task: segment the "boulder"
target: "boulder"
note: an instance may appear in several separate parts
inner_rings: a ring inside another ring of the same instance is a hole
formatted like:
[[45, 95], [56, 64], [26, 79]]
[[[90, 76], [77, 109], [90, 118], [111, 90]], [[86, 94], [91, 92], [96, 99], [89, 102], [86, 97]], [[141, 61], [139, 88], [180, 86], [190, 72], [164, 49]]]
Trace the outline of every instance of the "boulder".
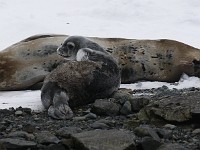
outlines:
[[151, 102], [144, 108], [146, 113], [147, 113], [147, 116], [154, 116], [159, 118], [163, 118], [164, 120], [178, 122], [183, 122], [191, 120], [194, 117], [200, 116], [198, 114], [198, 110], [200, 110], [200, 101], [199, 96], [200, 98], [200, 93], [198, 92], [196, 93], [192, 92], [190, 93], [183, 93], [178, 96], [162, 97], [157, 99], [151, 100]]
[[98, 150], [96, 149], [105, 150], [123, 150], [127, 149], [136, 150], [136, 146], [134, 141], [135, 139], [135, 135], [129, 131], [125, 131], [113, 129], [111, 130], [98, 130], [86, 131], [81, 133], [73, 134], [72, 136], [74, 140], [74, 143], [75, 149], [79, 149]]
[[114, 102], [114, 99], [99, 99], [95, 101], [93, 105], [93, 107], [91, 111], [98, 115], [103, 115], [114, 116], [118, 115], [121, 107], [120, 105]]

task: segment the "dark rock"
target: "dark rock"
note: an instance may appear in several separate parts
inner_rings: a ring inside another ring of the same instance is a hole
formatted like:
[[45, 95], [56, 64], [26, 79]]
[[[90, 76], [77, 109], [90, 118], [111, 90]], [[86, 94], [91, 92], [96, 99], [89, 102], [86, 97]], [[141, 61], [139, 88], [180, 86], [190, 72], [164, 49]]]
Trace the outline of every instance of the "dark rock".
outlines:
[[31, 108], [23, 108], [23, 112], [24, 112], [30, 115], [32, 112]]
[[4, 138], [6, 139], [0, 139], [0, 147], [2, 146], [3, 148], [8, 149], [19, 149], [21, 150], [30, 148], [31, 150], [34, 149], [36, 150], [37, 146], [37, 144], [35, 142], [23, 140], [21, 139], [8, 138]]
[[28, 134], [27, 132], [23, 131], [15, 131], [17, 132], [12, 132], [8, 134], [9, 139], [10, 138], [14, 138], [18, 137], [25, 138], [27, 140], [34, 140], [34, 135], [32, 134]]
[[128, 91], [124, 90], [118, 90], [118, 91], [114, 93], [112, 97], [118, 101], [121, 102], [119, 103], [123, 105], [126, 101], [130, 101], [134, 98], [132, 94], [131, 95]]
[[122, 107], [120, 111], [120, 113], [124, 115], [128, 115], [132, 113], [131, 108], [131, 103], [128, 101], [126, 101]]
[[93, 113], [89, 113], [85, 115], [85, 118], [88, 119], [96, 119], [97, 117], [97, 115]]
[[36, 137], [36, 141], [41, 144], [56, 144], [60, 142], [60, 140], [54, 135], [47, 131], [43, 131], [39, 133], [37, 133]]
[[196, 108], [191, 110], [191, 115], [195, 118], [199, 118], [200, 116], [200, 107]]
[[77, 116], [79, 117], [74, 117], [73, 120], [76, 121], [83, 121], [88, 119], [84, 116]]
[[157, 150], [157, 148], [159, 148], [161, 144], [162, 143], [150, 137], [145, 137], [143, 138], [142, 139], [138, 146], [138, 149], [147, 150]]
[[112, 101], [112, 99], [100, 99], [96, 100], [91, 111], [98, 115], [105, 115], [114, 116], [119, 114], [119, 111], [121, 106], [118, 104]]
[[138, 112], [140, 110], [149, 103], [149, 98], [151, 97], [144, 96], [136, 97], [138, 96], [135, 97], [132, 99], [130, 101], [132, 107], [132, 111], [134, 112]]
[[139, 120], [142, 122], [149, 122], [150, 121], [150, 117], [149, 117], [148, 113], [147, 113], [145, 108], [142, 108], [138, 113], [137, 115]]
[[122, 150], [127, 149], [136, 150], [136, 147], [134, 142], [135, 138], [135, 135], [132, 133], [127, 131], [113, 130], [96, 130], [92, 131], [88, 131], [76, 134], [73, 135], [75, 148], [80, 149], [87, 149], [92, 150], [97, 149], [106, 150], [110, 149], [111, 150]]
[[36, 129], [34, 124], [30, 123], [26, 123], [28, 124], [24, 124], [23, 129], [25, 131], [29, 133], [33, 133], [35, 130]]
[[23, 112], [19, 110], [15, 112], [15, 113], [16, 116], [20, 116], [24, 113]]
[[60, 143], [64, 145], [65, 146], [67, 150], [73, 150], [74, 144], [72, 139], [61, 139]]
[[195, 135], [198, 134], [200, 135], [200, 128], [196, 129], [191, 133]]
[[158, 135], [155, 130], [147, 126], [143, 126], [145, 127], [136, 127], [134, 131], [134, 133], [138, 136], [142, 137], [149, 136], [158, 141], [160, 141], [160, 137]]
[[10, 110], [6, 109], [0, 109], [0, 115], [7, 116], [14, 114], [14, 109], [8, 109]]
[[[194, 115], [194, 110], [197, 110], [200, 108], [200, 101], [199, 96], [200, 98], [200, 92], [196, 92], [198, 93], [183, 93], [178, 96], [163, 97], [152, 100], [149, 105], [146, 106], [145, 109], [148, 114], [148, 116], [157, 116], [162, 118], [168, 121], [171, 121], [182, 122], [191, 120]], [[198, 111], [197, 111], [196, 116], [198, 113]], [[197, 121], [199, 120], [197, 119], [196, 119]]]
[[160, 138], [169, 139], [173, 138], [172, 137], [172, 130], [164, 129], [156, 129], [157, 133]]
[[115, 123], [115, 121], [110, 118], [106, 118], [108, 119], [101, 119], [95, 122], [98, 123], [103, 123], [109, 126], [113, 126]]
[[146, 105], [148, 104], [149, 100], [150, 97], [144, 96], [139, 96], [141, 97], [135, 96], [134, 96], [127, 91], [125, 90], [118, 90], [118, 91], [114, 93], [112, 97], [118, 101], [120, 102], [120, 104], [124, 105], [125, 102], [129, 101], [131, 103], [131, 107], [132, 111], [137, 112]]
[[68, 138], [72, 135], [70, 134], [80, 133], [82, 131], [81, 128], [75, 127], [62, 127], [64, 128], [60, 128], [57, 132], [56, 130], [56, 135], [59, 136], [66, 138]]
[[92, 124], [91, 123], [91, 127], [95, 129], [108, 129], [110, 127], [104, 123], [96, 122]]
[[184, 147], [179, 144], [175, 143], [166, 143], [168, 144], [164, 144], [160, 146], [157, 150], [190, 150]]
[[45, 149], [46, 150], [65, 150], [65, 147], [63, 145], [59, 144], [52, 144], [48, 145]]
[[19, 107], [15, 109], [17, 110], [15, 111], [20, 111], [26, 113], [30, 115], [32, 111], [31, 108], [25, 108]]
[[172, 124], [167, 124], [162, 127], [170, 129], [172, 130], [178, 127]]

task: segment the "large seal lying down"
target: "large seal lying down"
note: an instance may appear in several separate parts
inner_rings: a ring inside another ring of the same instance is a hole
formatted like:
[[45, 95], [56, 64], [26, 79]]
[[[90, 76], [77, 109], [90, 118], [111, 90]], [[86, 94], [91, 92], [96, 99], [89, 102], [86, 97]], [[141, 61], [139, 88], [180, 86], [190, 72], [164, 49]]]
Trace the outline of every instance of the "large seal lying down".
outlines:
[[54, 70], [45, 78], [43, 86], [41, 90], [41, 96], [42, 102], [45, 108], [48, 109], [48, 114], [53, 117], [59, 119], [64, 119], [71, 118], [73, 115], [71, 108], [81, 105], [87, 104], [92, 102], [96, 99], [109, 97], [113, 92], [118, 90], [120, 83], [120, 70], [115, 59], [102, 48], [97, 44], [87, 39], [82, 37], [78, 37], [74, 36], [66, 39], [62, 46], [58, 48], [58, 53], [64, 57], [71, 60], [59, 66]]
[[[102, 47], [114, 56], [117, 60], [122, 72], [121, 77], [122, 83], [132, 83], [141, 80], [160, 81], [173, 82], [178, 81], [182, 74], [185, 73], [190, 76], [195, 76], [200, 77], [200, 50], [180, 42], [169, 40], [140, 40], [128, 39], [106, 38], [88, 38]], [[67, 35], [42, 35], [38, 36], [33, 36], [11, 46], [0, 52], [0, 90], [12, 90], [29, 89], [33, 86], [43, 81], [45, 76], [59, 65], [63, 63], [64, 59], [56, 54], [56, 50], [61, 43], [66, 39]]]

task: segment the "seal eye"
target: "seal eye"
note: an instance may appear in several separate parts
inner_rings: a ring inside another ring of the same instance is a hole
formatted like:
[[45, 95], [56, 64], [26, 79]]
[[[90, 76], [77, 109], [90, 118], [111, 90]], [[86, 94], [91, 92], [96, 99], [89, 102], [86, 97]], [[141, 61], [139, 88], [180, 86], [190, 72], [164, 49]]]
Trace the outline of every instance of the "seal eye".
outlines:
[[67, 45], [68, 50], [73, 50], [75, 48], [75, 44], [72, 42], [68, 42]]

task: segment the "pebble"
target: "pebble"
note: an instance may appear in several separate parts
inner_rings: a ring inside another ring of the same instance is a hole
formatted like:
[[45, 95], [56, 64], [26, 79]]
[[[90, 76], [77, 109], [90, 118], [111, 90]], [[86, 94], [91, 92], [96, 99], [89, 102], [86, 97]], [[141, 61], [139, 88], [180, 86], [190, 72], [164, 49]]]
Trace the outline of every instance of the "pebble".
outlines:
[[16, 117], [17, 116], [20, 116], [24, 113], [20, 110], [19, 110], [15, 112]]
[[36, 141], [41, 144], [52, 144], [50, 143], [55, 144], [56, 144], [60, 142], [60, 141], [56, 136], [52, 134], [48, 131], [44, 131], [37, 133], [36, 137]]
[[122, 107], [120, 111], [121, 114], [124, 115], [128, 115], [132, 113], [131, 108], [131, 103], [128, 101], [126, 101]]
[[97, 117], [97, 115], [93, 113], [89, 113], [83, 117], [87, 118], [85, 119], [96, 119]]
[[96, 122], [92, 124], [91, 123], [91, 127], [95, 129], [108, 129], [110, 127], [104, 123]]
[[146, 137], [142, 138], [141, 142], [139, 144], [142, 149], [143, 150], [154, 150], [158, 149], [161, 145], [161, 142], [158, 141], [150, 137]]
[[197, 134], [199, 134], [200, 136], [200, 128], [196, 129], [192, 132], [192, 133], [196, 135]]
[[73, 120], [76, 121], [82, 121], [86, 120], [86, 117], [85, 116], [82, 116], [78, 117], [74, 117]]
[[176, 128], [176, 126], [171, 124], [167, 124], [162, 127], [167, 128], [172, 130]]
[[13, 138], [17, 137], [21, 137], [26, 139], [27, 140], [33, 140], [34, 139], [34, 135], [32, 134], [28, 134], [27, 132], [23, 131], [15, 131], [17, 132], [12, 132], [8, 134], [8, 137], [12, 138], [15, 137]]
[[71, 134], [79, 133], [83, 130], [81, 128], [75, 127], [62, 127], [64, 128], [60, 128], [57, 132], [56, 130], [56, 135], [67, 138], [69, 138]]
[[24, 140], [20, 139], [4, 138], [6, 139], [0, 139], [0, 143], [2, 146], [3, 147], [6, 149], [14, 149], [12, 148], [19, 149], [25, 149], [29, 148], [32, 149], [36, 149], [37, 145], [35, 142], [29, 141]]
[[114, 116], [118, 115], [121, 107], [122, 106], [116, 103], [112, 101], [114, 101], [113, 99], [109, 100], [111, 99], [99, 99], [97, 100], [96, 100], [91, 111], [96, 114], [99, 115], [103, 115]]
[[147, 126], [143, 127], [136, 127], [134, 130], [135, 134], [139, 136], [140, 137], [142, 137], [149, 136], [158, 141], [162, 141], [161, 140], [157, 133], [155, 132], [157, 131]]
[[35, 130], [35, 126], [33, 124], [29, 123], [28, 123], [23, 126], [23, 130], [29, 133], [33, 133]]

